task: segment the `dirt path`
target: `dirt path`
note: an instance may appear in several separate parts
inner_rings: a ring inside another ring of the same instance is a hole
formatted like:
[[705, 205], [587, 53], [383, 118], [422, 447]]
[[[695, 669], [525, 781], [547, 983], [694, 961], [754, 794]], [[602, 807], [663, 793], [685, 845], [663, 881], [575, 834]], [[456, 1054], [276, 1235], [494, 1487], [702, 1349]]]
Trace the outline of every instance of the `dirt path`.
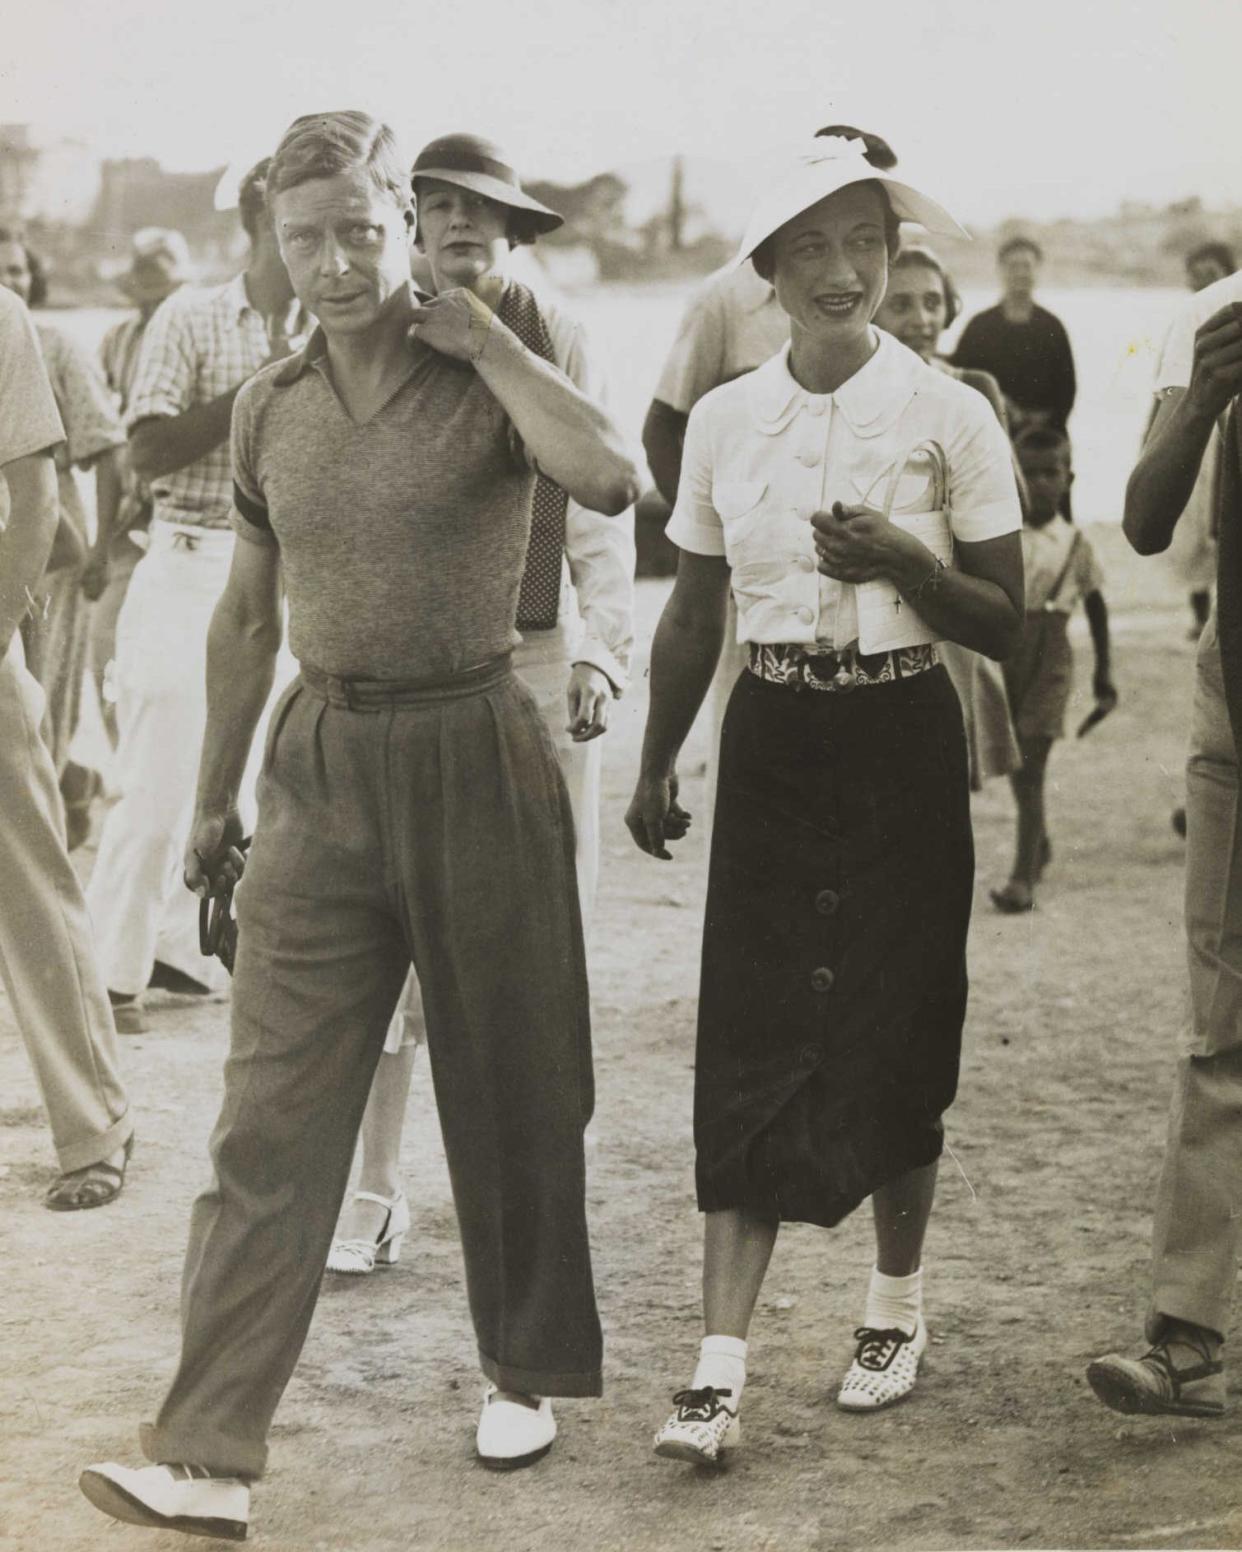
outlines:
[[[753, 1331], [744, 1444], [727, 1473], [699, 1473], [655, 1460], [648, 1446], [672, 1388], [688, 1378], [698, 1338], [698, 1218], [693, 1206], [689, 1115], [703, 858], [701, 832], [672, 866], [643, 859], [620, 827], [644, 710], [640, 687], [608, 739], [604, 868], [593, 967], [599, 1101], [591, 1139], [591, 1198], [600, 1300], [608, 1338], [606, 1399], [560, 1406], [561, 1439], [547, 1463], [510, 1479], [479, 1471], [470, 1457], [478, 1391], [451, 1205], [425, 1070], [417, 1078], [407, 1139], [407, 1176], [416, 1222], [400, 1266], [363, 1282], [328, 1282], [301, 1366], [277, 1418], [270, 1477], [256, 1490], [254, 1545], [291, 1552], [380, 1552], [400, 1548], [647, 1552], [1020, 1547], [1234, 1547], [1242, 1545], [1242, 1411], [1216, 1423], [1127, 1422], [1097, 1406], [1082, 1379], [1085, 1361], [1106, 1346], [1136, 1342], [1144, 1299], [1150, 1203], [1160, 1157], [1173, 1036], [1182, 1015], [1181, 849], [1168, 824], [1179, 790], [1191, 659], [1180, 602], [1159, 576], [1124, 559], [1114, 533], [1104, 543], [1116, 606], [1121, 710], [1087, 740], [1054, 751], [1051, 808], [1056, 860], [1032, 918], [1000, 919], [988, 906], [985, 886], [1004, 878], [1010, 841], [1009, 793], [996, 783], [975, 801], [979, 873], [972, 951], [973, 994], [960, 1098], [949, 1119], [951, 1147], [927, 1254], [930, 1361], [911, 1402], [876, 1418], [847, 1417], [832, 1406], [871, 1258], [865, 1212], [833, 1233], [791, 1227], [779, 1242]], [[177, 1288], [189, 1205], [203, 1178], [225, 1043], [225, 1008], [163, 1011], [150, 1034], [123, 1042], [140, 1135], [128, 1187], [106, 1211], [58, 1217], [37, 1204], [51, 1171], [38, 1101], [5, 1004], [0, 1007], [0, 1549], [45, 1552], [186, 1547], [184, 1540], [106, 1525], [76, 1493], [75, 1471], [91, 1458], [135, 1458], [134, 1425], [155, 1403], [175, 1355]], [[660, 588], [644, 586], [644, 615], [654, 617]]]

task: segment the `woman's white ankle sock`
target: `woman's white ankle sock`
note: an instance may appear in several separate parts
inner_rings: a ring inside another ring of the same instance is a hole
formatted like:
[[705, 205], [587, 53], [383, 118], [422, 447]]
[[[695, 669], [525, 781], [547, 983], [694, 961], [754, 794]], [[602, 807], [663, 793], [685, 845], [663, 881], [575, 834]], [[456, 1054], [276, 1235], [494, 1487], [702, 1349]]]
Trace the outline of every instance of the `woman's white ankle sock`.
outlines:
[[730, 1392], [725, 1401], [730, 1411], [737, 1411], [746, 1377], [746, 1358], [748, 1345], [745, 1340], [722, 1335], [709, 1335], [702, 1340], [699, 1359], [692, 1382], [693, 1389], [709, 1386], [718, 1391]]
[[863, 1323], [866, 1327], [880, 1330], [899, 1329], [912, 1336], [916, 1330], [922, 1307], [922, 1267], [906, 1277], [890, 1277], [873, 1268], [870, 1280]]

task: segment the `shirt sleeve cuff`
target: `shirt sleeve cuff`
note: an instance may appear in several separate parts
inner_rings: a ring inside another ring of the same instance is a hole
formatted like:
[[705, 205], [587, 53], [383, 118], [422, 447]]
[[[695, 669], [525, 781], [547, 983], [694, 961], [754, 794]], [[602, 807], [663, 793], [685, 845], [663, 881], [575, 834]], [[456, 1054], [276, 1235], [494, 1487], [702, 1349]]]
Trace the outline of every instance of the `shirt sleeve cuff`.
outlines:
[[154, 418], [174, 418], [182, 413], [181, 407], [171, 400], [149, 396], [131, 402], [126, 411], [124, 421], [126, 431], [131, 433], [141, 421]]
[[243, 515], [237, 508], [233, 507], [230, 512], [229, 520], [232, 528], [239, 537], [253, 543], [272, 548], [279, 548], [278, 541], [270, 526], [263, 527], [256, 524]]
[[616, 655], [597, 637], [587, 634], [582, 639], [572, 657], [573, 664], [582, 663], [597, 669], [608, 678], [612, 686], [614, 698], [619, 698], [628, 685], [629, 674]]
[[718, 524], [710, 527], [696, 522], [679, 508], [675, 508], [665, 530], [666, 537], [681, 549], [698, 554], [723, 557], [726, 553], [723, 533]]
[[966, 512], [954, 511], [952, 518], [952, 531], [955, 539], [966, 543], [982, 542], [1022, 530], [1021, 510], [1015, 498], [1012, 502], [1008, 500], [970, 509]]

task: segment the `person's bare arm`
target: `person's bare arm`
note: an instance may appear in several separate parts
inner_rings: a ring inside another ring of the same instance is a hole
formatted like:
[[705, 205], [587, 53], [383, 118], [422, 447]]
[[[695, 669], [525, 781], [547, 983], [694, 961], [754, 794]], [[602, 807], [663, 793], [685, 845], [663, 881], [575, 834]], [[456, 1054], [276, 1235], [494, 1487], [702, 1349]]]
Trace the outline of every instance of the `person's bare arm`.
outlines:
[[1098, 705], [1105, 705], [1110, 709], [1115, 705], [1118, 697], [1111, 675], [1111, 648], [1107, 607], [1102, 592], [1097, 589], [1085, 595], [1084, 606], [1092, 641], [1095, 661], [1093, 680], [1093, 693]]
[[233, 404], [238, 390], [234, 388], [207, 403], [193, 407], [176, 416], [153, 416], [138, 422], [130, 432], [129, 443], [133, 468], [139, 477], [148, 482], [186, 467], [206, 455], [228, 439]]
[[625, 821], [638, 847], [649, 854], [668, 860], [667, 841], [680, 839], [689, 823], [689, 815], [677, 805], [676, 760], [711, 683], [723, 644], [730, 573], [726, 559], [681, 551], [675, 584], [660, 619], [652, 645], [649, 707], [637, 784]]
[[242, 867], [237, 800], [255, 731], [271, 690], [283, 630], [281, 573], [278, 547], [237, 539], [228, 580], [212, 616], [208, 634], [207, 669], [207, 720], [199, 770], [195, 815], [185, 859], [185, 883], [199, 895], [220, 891], [240, 878]]
[[107, 582], [108, 564], [110, 546], [118, 531], [118, 520], [123, 498], [122, 470], [125, 453], [122, 448], [112, 448], [102, 453], [95, 462], [96, 522], [96, 536], [85, 562], [81, 577], [81, 586], [86, 597], [93, 601], [101, 595]]
[[658, 490], [671, 507], [675, 505], [680, 475], [684, 438], [688, 417], [659, 399], [653, 399], [647, 412], [642, 431], [642, 440], [651, 473]]
[[537, 468], [582, 505], [605, 515], [616, 516], [633, 504], [639, 493], [637, 469], [610, 417], [577, 389], [558, 368], [534, 355], [471, 292], [456, 288], [413, 308], [413, 337], [454, 358], [470, 361], [504, 408]]
[[8, 485], [10, 508], [8, 522], [0, 533], [0, 659], [4, 656], [13, 637], [31, 605], [32, 592], [47, 564], [59, 519], [58, 487], [51, 449], [10, 460], [0, 470]]
[[1142, 555], [1156, 554], [1168, 548], [1176, 524], [1188, 502], [1217, 419], [1242, 388], [1242, 304], [1232, 303], [1218, 311], [1196, 331], [1191, 378], [1186, 390], [1171, 389], [1161, 401], [1144, 446], [1127, 483], [1123, 529], [1132, 547]]

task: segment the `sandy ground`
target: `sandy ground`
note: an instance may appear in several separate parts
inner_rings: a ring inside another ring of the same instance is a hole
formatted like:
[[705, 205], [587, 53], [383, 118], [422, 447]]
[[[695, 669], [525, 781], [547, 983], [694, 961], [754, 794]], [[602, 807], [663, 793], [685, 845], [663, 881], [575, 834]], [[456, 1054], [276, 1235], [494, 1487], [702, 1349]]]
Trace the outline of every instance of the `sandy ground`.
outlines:
[[[1191, 667], [1184, 606], [1158, 566], [1128, 558], [1114, 530], [1099, 541], [1110, 574], [1122, 708], [1088, 739], [1056, 748], [1050, 774], [1055, 863], [1030, 919], [997, 917], [985, 889], [1005, 877], [1012, 834], [1008, 789], [995, 783], [975, 801], [979, 870], [965, 1062], [944, 1171], [927, 1253], [927, 1308], [934, 1341], [917, 1391], [907, 1404], [873, 1418], [842, 1415], [832, 1405], [871, 1261], [866, 1212], [832, 1233], [793, 1226], [780, 1239], [753, 1328], [743, 1447], [720, 1474], [657, 1461], [649, 1446], [672, 1389], [688, 1380], [698, 1340], [699, 1221], [693, 1205], [690, 1116], [698, 938], [704, 864], [702, 826], [671, 865], [641, 857], [620, 825], [643, 719], [642, 683], [621, 707], [607, 746], [605, 861], [592, 966], [599, 1101], [591, 1136], [591, 1202], [599, 1295], [608, 1341], [606, 1398], [560, 1405], [561, 1440], [545, 1463], [511, 1478], [482, 1472], [471, 1458], [478, 1389], [450, 1197], [425, 1069], [415, 1082], [405, 1155], [415, 1225], [400, 1265], [364, 1281], [328, 1281], [300, 1368], [277, 1417], [269, 1478], [255, 1490], [255, 1545], [292, 1552], [502, 1548], [821, 1552], [839, 1548], [1232, 1547], [1242, 1545], [1241, 1410], [1216, 1423], [1127, 1421], [1098, 1407], [1084, 1383], [1084, 1363], [1103, 1348], [1136, 1345], [1145, 1294], [1150, 1203], [1160, 1160], [1173, 1042], [1182, 1015], [1181, 850], [1168, 821], [1179, 792]], [[225, 1006], [162, 1009], [148, 1035], [123, 1041], [139, 1133], [125, 1194], [105, 1211], [53, 1216], [38, 1201], [52, 1174], [42, 1112], [7, 1006], [0, 1006], [0, 1549], [63, 1552], [188, 1543], [106, 1523], [79, 1497], [73, 1479], [87, 1460], [136, 1457], [134, 1426], [155, 1404], [175, 1356], [178, 1282], [189, 1204], [202, 1183], [226, 1040]], [[663, 588], [645, 583], [641, 606], [649, 627]], [[683, 765], [702, 772], [701, 731]], [[691, 809], [702, 792], [701, 775], [685, 782]]]

